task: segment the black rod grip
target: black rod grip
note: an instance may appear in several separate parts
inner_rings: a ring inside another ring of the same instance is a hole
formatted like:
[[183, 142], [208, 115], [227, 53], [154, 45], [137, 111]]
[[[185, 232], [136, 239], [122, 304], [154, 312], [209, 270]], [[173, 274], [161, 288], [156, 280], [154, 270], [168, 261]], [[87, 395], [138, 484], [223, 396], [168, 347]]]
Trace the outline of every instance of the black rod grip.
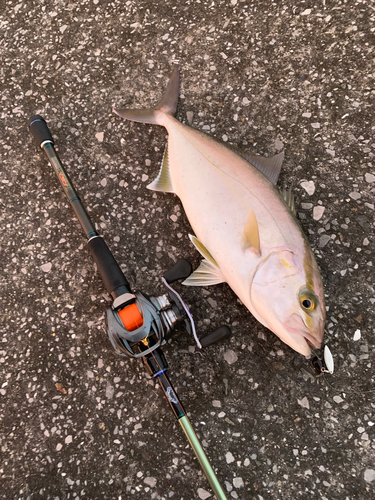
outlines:
[[35, 115], [30, 118], [29, 125], [30, 130], [36, 142], [38, 147], [42, 147], [42, 143], [50, 143], [55, 144], [51, 134], [46, 122], [43, 117], [39, 115]]
[[88, 242], [88, 246], [95, 262], [98, 268], [98, 271], [104, 283], [107, 292], [113, 297], [113, 292], [120, 287], [125, 287], [124, 292], [130, 293], [130, 286], [122, 271], [102, 237], [98, 236], [93, 238]]

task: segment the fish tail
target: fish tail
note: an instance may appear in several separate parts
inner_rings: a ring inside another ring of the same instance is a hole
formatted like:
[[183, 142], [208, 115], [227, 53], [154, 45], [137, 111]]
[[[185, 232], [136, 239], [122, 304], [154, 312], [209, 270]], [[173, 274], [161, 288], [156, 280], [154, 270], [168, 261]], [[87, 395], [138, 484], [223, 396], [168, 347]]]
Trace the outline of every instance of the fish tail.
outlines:
[[164, 125], [164, 119], [165, 114], [174, 116], [176, 112], [179, 93], [179, 86], [180, 82], [179, 69], [177, 65], [175, 65], [170, 79], [164, 94], [162, 98], [156, 106], [155, 108], [145, 109], [133, 109], [121, 108], [119, 109], [113, 108], [113, 112], [122, 117], [135, 122], [155, 124]]

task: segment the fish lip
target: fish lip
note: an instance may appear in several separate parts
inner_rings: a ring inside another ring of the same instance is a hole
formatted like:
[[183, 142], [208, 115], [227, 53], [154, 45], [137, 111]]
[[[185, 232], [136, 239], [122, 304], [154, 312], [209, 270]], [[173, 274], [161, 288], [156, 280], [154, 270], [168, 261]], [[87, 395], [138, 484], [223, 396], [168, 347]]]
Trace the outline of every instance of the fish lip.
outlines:
[[292, 333], [299, 335], [301, 337], [303, 337], [306, 342], [308, 346], [316, 349], [320, 349], [321, 347], [321, 342], [310, 334], [308, 331], [300, 329], [293, 328], [289, 328], [289, 332]]
[[301, 325], [300, 327], [292, 326], [291, 324], [287, 324], [288, 320], [284, 325], [290, 333], [293, 333], [303, 337], [309, 347], [312, 347], [316, 349], [320, 349], [323, 341], [317, 338], [309, 332], [305, 323], [300, 315], [298, 315], [300, 319], [302, 322], [303, 326]]
[[316, 349], [320, 349], [322, 345], [322, 342], [317, 339], [308, 332], [304, 331], [300, 332], [300, 333], [305, 339], [309, 346], [313, 347]]
[[309, 347], [312, 347], [316, 349], [320, 349], [323, 342], [319, 340], [315, 337], [308, 331], [303, 329], [291, 328], [292, 329], [294, 333], [296, 333], [304, 338]]

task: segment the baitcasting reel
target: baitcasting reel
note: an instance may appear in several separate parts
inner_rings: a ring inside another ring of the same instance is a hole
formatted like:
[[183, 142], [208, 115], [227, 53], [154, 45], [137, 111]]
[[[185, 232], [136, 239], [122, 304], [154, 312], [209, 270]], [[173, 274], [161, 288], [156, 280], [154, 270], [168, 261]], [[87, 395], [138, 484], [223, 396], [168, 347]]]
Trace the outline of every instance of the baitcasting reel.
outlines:
[[192, 273], [192, 265], [186, 259], [179, 259], [173, 268], [164, 274], [162, 280], [169, 292], [158, 297], [148, 296], [140, 292], [134, 294], [125, 294], [115, 299], [111, 307], [107, 308], [106, 315], [106, 326], [109, 337], [116, 352], [121, 355], [138, 358], [149, 354], [165, 343], [166, 338], [171, 334], [178, 322], [184, 321], [187, 332], [194, 337], [199, 348], [207, 346], [230, 337], [231, 333], [229, 327], [223, 325], [208, 335], [199, 340], [197, 336], [193, 318], [187, 306], [179, 295], [169, 284], [178, 280], [185, 279]]

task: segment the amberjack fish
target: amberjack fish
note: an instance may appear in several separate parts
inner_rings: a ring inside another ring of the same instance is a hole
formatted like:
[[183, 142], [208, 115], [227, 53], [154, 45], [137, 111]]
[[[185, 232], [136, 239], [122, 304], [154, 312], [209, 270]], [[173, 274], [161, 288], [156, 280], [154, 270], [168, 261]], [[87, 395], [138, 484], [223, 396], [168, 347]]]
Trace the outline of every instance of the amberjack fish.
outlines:
[[205, 286], [226, 282], [258, 321], [273, 332], [284, 342], [296, 351], [307, 357], [311, 355], [310, 346], [320, 349], [323, 337], [326, 312], [322, 281], [316, 261], [306, 238], [294, 214], [294, 196], [289, 192], [280, 193], [275, 186], [278, 180], [284, 153], [268, 158], [252, 155], [222, 143], [214, 138], [181, 123], [175, 117], [179, 92], [179, 68], [175, 66], [164, 95], [159, 103], [153, 109], [113, 109], [118, 115], [131, 121], [161, 125], [168, 130], [168, 140], [159, 174], [153, 182], [147, 186], [151, 190], [174, 193], [179, 197], [195, 234], [190, 239], [204, 259], [192, 275], [184, 281], [184, 285]]

